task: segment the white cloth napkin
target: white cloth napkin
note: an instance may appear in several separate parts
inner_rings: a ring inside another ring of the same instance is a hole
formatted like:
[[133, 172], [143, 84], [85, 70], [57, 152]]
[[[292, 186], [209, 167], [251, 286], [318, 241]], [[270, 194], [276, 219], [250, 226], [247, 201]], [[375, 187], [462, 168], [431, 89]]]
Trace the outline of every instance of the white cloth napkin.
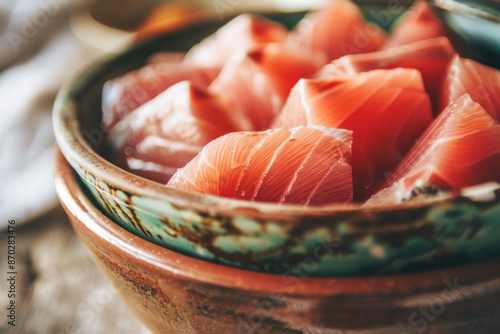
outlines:
[[18, 225], [51, 210], [57, 204], [53, 183], [53, 165], [54, 137], [52, 131], [51, 114], [53, 102], [58, 91], [64, 82], [81, 70], [95, 55], [95, 49], [90, 49], [75, 36], [68, 23], [69, 8], [80, 0], [1, 0], [0, 5], [0, 229], [5, 228], [9, 219], [15, 219]]

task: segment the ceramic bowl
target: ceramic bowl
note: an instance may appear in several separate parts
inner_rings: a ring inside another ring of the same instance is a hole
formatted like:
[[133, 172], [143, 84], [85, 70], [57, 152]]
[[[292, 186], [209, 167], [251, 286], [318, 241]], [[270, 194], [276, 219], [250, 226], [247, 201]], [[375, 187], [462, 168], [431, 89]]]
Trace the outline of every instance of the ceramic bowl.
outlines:
[[[105, 64], [93, 69], [62, 90], [56, 103], [54, 114], [54, 127], [57, 141], [61, 151], [100, 205], [114, 221], [140, 237], [172, 250], [201, 259], [256, 271], [279, 273], [301, 273], [311, 260], [316, 264], [311, 276], [353, 276], [386, 275], [436, 269], [490, 259], [500, 254], [500, 190], [497, 185], [468, 190], [457, 197], [431, 203], [372, 209], [362, 208], [358, 205], [315, 207], [282, 206], [233, 200], [173, 189], [126, 172], [107, 160], [104, 128], [101, 121], [101, 90], [106, 80], [141, 66], [152, 53], [162, 50], [185, 50], [223, 24], [219, 21], [207, 21], [148, 41]], [[274, 18], [291, 27], [303, 13], [274, 14]]]
[[435, 13], [441, 18], [453, 35], [456, 43], [467, 46], [459, 49], [465, 57], [472, 58], [480, 62], [493, 67], [500, 68], [500, 9], [499, 2], [495, 0], [472, 1], [468, 0], [431, 0], [435, 8]]
[[500, 259], [493, 259], [482, 263], [429, 272], [387, 277], [359, 278], [312, 278], [307, 275], [298, 276], [259, 273], [232, 268], [195, 259], [163, 248], [135, 235], [120, 227], [99, 211], [89, 198], [85, 188], [63, 157], [59, 155], [56, 160], [56, 188], [61, 202], [76, 233], [126, 303], [140, 320], [156, 333], [222, 334], [266, 333], [309, 334], [356, 333], [392, 334], [427, 333], [497, 333], [500, 326]]

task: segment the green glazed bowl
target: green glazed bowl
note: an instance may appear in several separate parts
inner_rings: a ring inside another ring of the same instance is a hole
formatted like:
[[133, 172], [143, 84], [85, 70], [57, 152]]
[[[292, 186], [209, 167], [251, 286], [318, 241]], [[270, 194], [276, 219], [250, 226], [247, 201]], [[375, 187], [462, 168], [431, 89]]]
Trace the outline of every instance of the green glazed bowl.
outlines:
[[[104, 128], [101, 121], [101, 91], [105, 81], [141, 66], [152, 53], [160, 51], [184, 51], [222, 25], [222, 21], [207, 21], [161, 36], [137, 46], [115, 59], [90, 71], [61, 91], [54, 109], [54, 130], [61, 151], [100, 205], [115, 222], [138, 236], [174, 251], [200, 259], [255, 271], [322, 277], [370, 276], [387, 275], [432, 270], [486, 260], [500, 255], [500, 190], [497, 184], [482, 186], [466, 190], [456, 197], [429, 203], [383, 208], [362, 208], [358, 205], [315, 207], [283, 206], [233, 200], [173, 189], [126, 172], [107, 160]], [[291, 26], [302, 17], [304, 13], [273, 14], [274, 19]]]
[[432, 0], [436, 13], [446, 25], [454, 38], [454, 43], [466, 46], [460, 49], [462, 53], [465, 57], [472, 58], [480, 62], [493, 67], [499, 68], [500, 50], [500, 2], [497, 0], [484, 0], [480, 1], [466, 0]]

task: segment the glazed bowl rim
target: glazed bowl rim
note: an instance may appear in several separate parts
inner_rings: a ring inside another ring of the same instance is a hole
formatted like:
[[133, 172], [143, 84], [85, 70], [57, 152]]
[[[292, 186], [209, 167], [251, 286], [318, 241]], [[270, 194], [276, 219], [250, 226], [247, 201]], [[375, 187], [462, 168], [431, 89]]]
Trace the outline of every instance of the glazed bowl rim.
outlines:
[[[116, 188], [134, 196], [146, 197], [167, 202], [176, 207], [194, 209], [201, 212], [232, 217], [242, 215], [252, 218], [266, 217], [271, 218], [291, 217], [298, 220], [302, 217], [315, 216], [326, 216], [339, 213], [345, 213], [361, 211], [374, 212], [387, 212], [412, 209], [421, 209], [445, 202], [455, 200], [467, 194], [467, 189], [440, 200], [431, 200], [391, 205], [384, 205], [373, 207], [363, 207], [362, 203], [334, 204], [323, 206], [314, 206], [284, 205], [241, 200], [202, 194], [192, 191], [177, 189], [149, 180], [131, 173], [110, 162], [94, 150], [83, 136], [76, 97], [98, 81], [115, 65], [126, 61], [127, 57], [142, 46], [152, 41], [148, 40], [127, 50], [120, 55], [81, 75], [75, 80], [66, 83], [60, 91], [55, 101], [53, 113], [53, 126], [57, 144], [67, 160], [78, 165], [84, 170], [89, 171], [96, 179], [105, 181], [110, 188]], [[204, 23], [214, 21], [206, 20], [185, 27], [163, 35], [166, 36], [173, 33], [181, 34], [187, 28], [192, 28]], [[498, 183], [492, 187], [490, 183], [485, 189], [485, 193], [500, 189]], [[472, 187], [474, 195], [480, 194], [483, 185]]]
[[426, 0], [435, 7], [450, 13], [457, 14], [463, 16], [478, 18], [496, 23], [500, 23], [500, 14], [493, 13], [484, 9], [474, 7], [473, 5], [466, 3], [459, 2], [452, 0]]
[[[115, 223], [97, 208], [85, 194], [77, 180], [76, 173], [58, 149], [55, 156], [55, 186], [60, 202], [68, 215], [75, 231], [81, 231], [94, 242], [104, 248], [107, 253], [121, 256], [133, 265], [137, 265], [148, 271], [154, 271], [160, 275], [166, 271], [188, 280], [235, 289], [263, 293], [295, 295], [305, 297], [321, 296], [370, 295], [393, 297], [395, 293], [402, 295], [414, 292], [423, 292], [438, 291], [443, 288], [443, 282], [460, 276], [463, 284], [481, 282], [486, 278], [500, 274], [500, 258], [493, 259], [472, 264], [425, 272], [390, 276], [366, 277], [344, 277], [340, 278], [326, 277], [302, 277], [285, 274], [277, 274], [257, 272], [221, 265], [181, 254], [152, 243], [126, 230]], [[81, 240], [81, 235], [76, 233]]]

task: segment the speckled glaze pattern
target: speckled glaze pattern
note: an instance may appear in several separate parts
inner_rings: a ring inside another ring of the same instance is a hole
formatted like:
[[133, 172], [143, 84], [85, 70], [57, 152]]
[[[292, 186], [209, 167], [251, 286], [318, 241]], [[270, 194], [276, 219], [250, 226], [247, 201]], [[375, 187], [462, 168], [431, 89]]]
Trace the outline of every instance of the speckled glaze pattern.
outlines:
[[383, 275], [429, 269], [442, 265], [459, 264], [484, 260], [500, 254], [500, 190], [494, 190], [480, 202], [465, 198], [450, 200], [418, 208], [383, 211], [364, 210], [333, 213], [327, 216], [305, 216], [302, 221], [255, 219], [244, 216], [227, 217], [205, 214], [152, 199], [131, 195], [119, 189], [111, 188], [103, 181], [80, 169], [87, 187], [105, 210], [128, 230], [150, 241], [191, 256], [247, 269], [280, 273], [299, 273], [314, 265], [313, 276], [338, 276]]
[[[184, 50], [219, 27], [221, 22], [198, 24], [145, 43], [83, 76], [60, 93], [54, 112], [54, 125], [57, 141], [63, 154], [84, 182], [92, 195], [113, 220], [129, 231], [159, 245], [184, 254], [226, 265], [264, 272], [300, 274], [307, 270], [310, 276], [334, 276], [338, 277], [398, 274], [436, 269], [486, 260], [500, 255], [500, 190], [498, 185], [472, 191], [454, 198], [432, 203], [378, 209], [364, 208], [355, 205], [308, 208], [253, 203], [219, 198], [172, 189], [130, 174], [111, 164], [97, 152], [106, 152], [100, 105], [102, 85], [108, 79], [143, 64], [147, 57], [158, 50], [158, 45], [166, 46], [172, 50]], [[275, 18], [285, 21], [296, 20], [295, 14], [281, 14]]]
[[397, 276], [362, 278], [317, 278], [267, 274], [235, 269], [199, 260], [173, 252], [140, 238], [120, 227], [103, 215], [90, 201], [77, 182], [77, 177], [60, 154], [56, 163], [56, 188], [61, 202], [77, 235], [93, 256], [96, 262], [137, 317], [155, 333], [241, 334], [245, 333], [274, 334], [279, 333], [300, 334], [364, 333], [368, 334], [453, 333], [497, 334], [500, 327], [500, 258], [481, 263], [435, 271]]

